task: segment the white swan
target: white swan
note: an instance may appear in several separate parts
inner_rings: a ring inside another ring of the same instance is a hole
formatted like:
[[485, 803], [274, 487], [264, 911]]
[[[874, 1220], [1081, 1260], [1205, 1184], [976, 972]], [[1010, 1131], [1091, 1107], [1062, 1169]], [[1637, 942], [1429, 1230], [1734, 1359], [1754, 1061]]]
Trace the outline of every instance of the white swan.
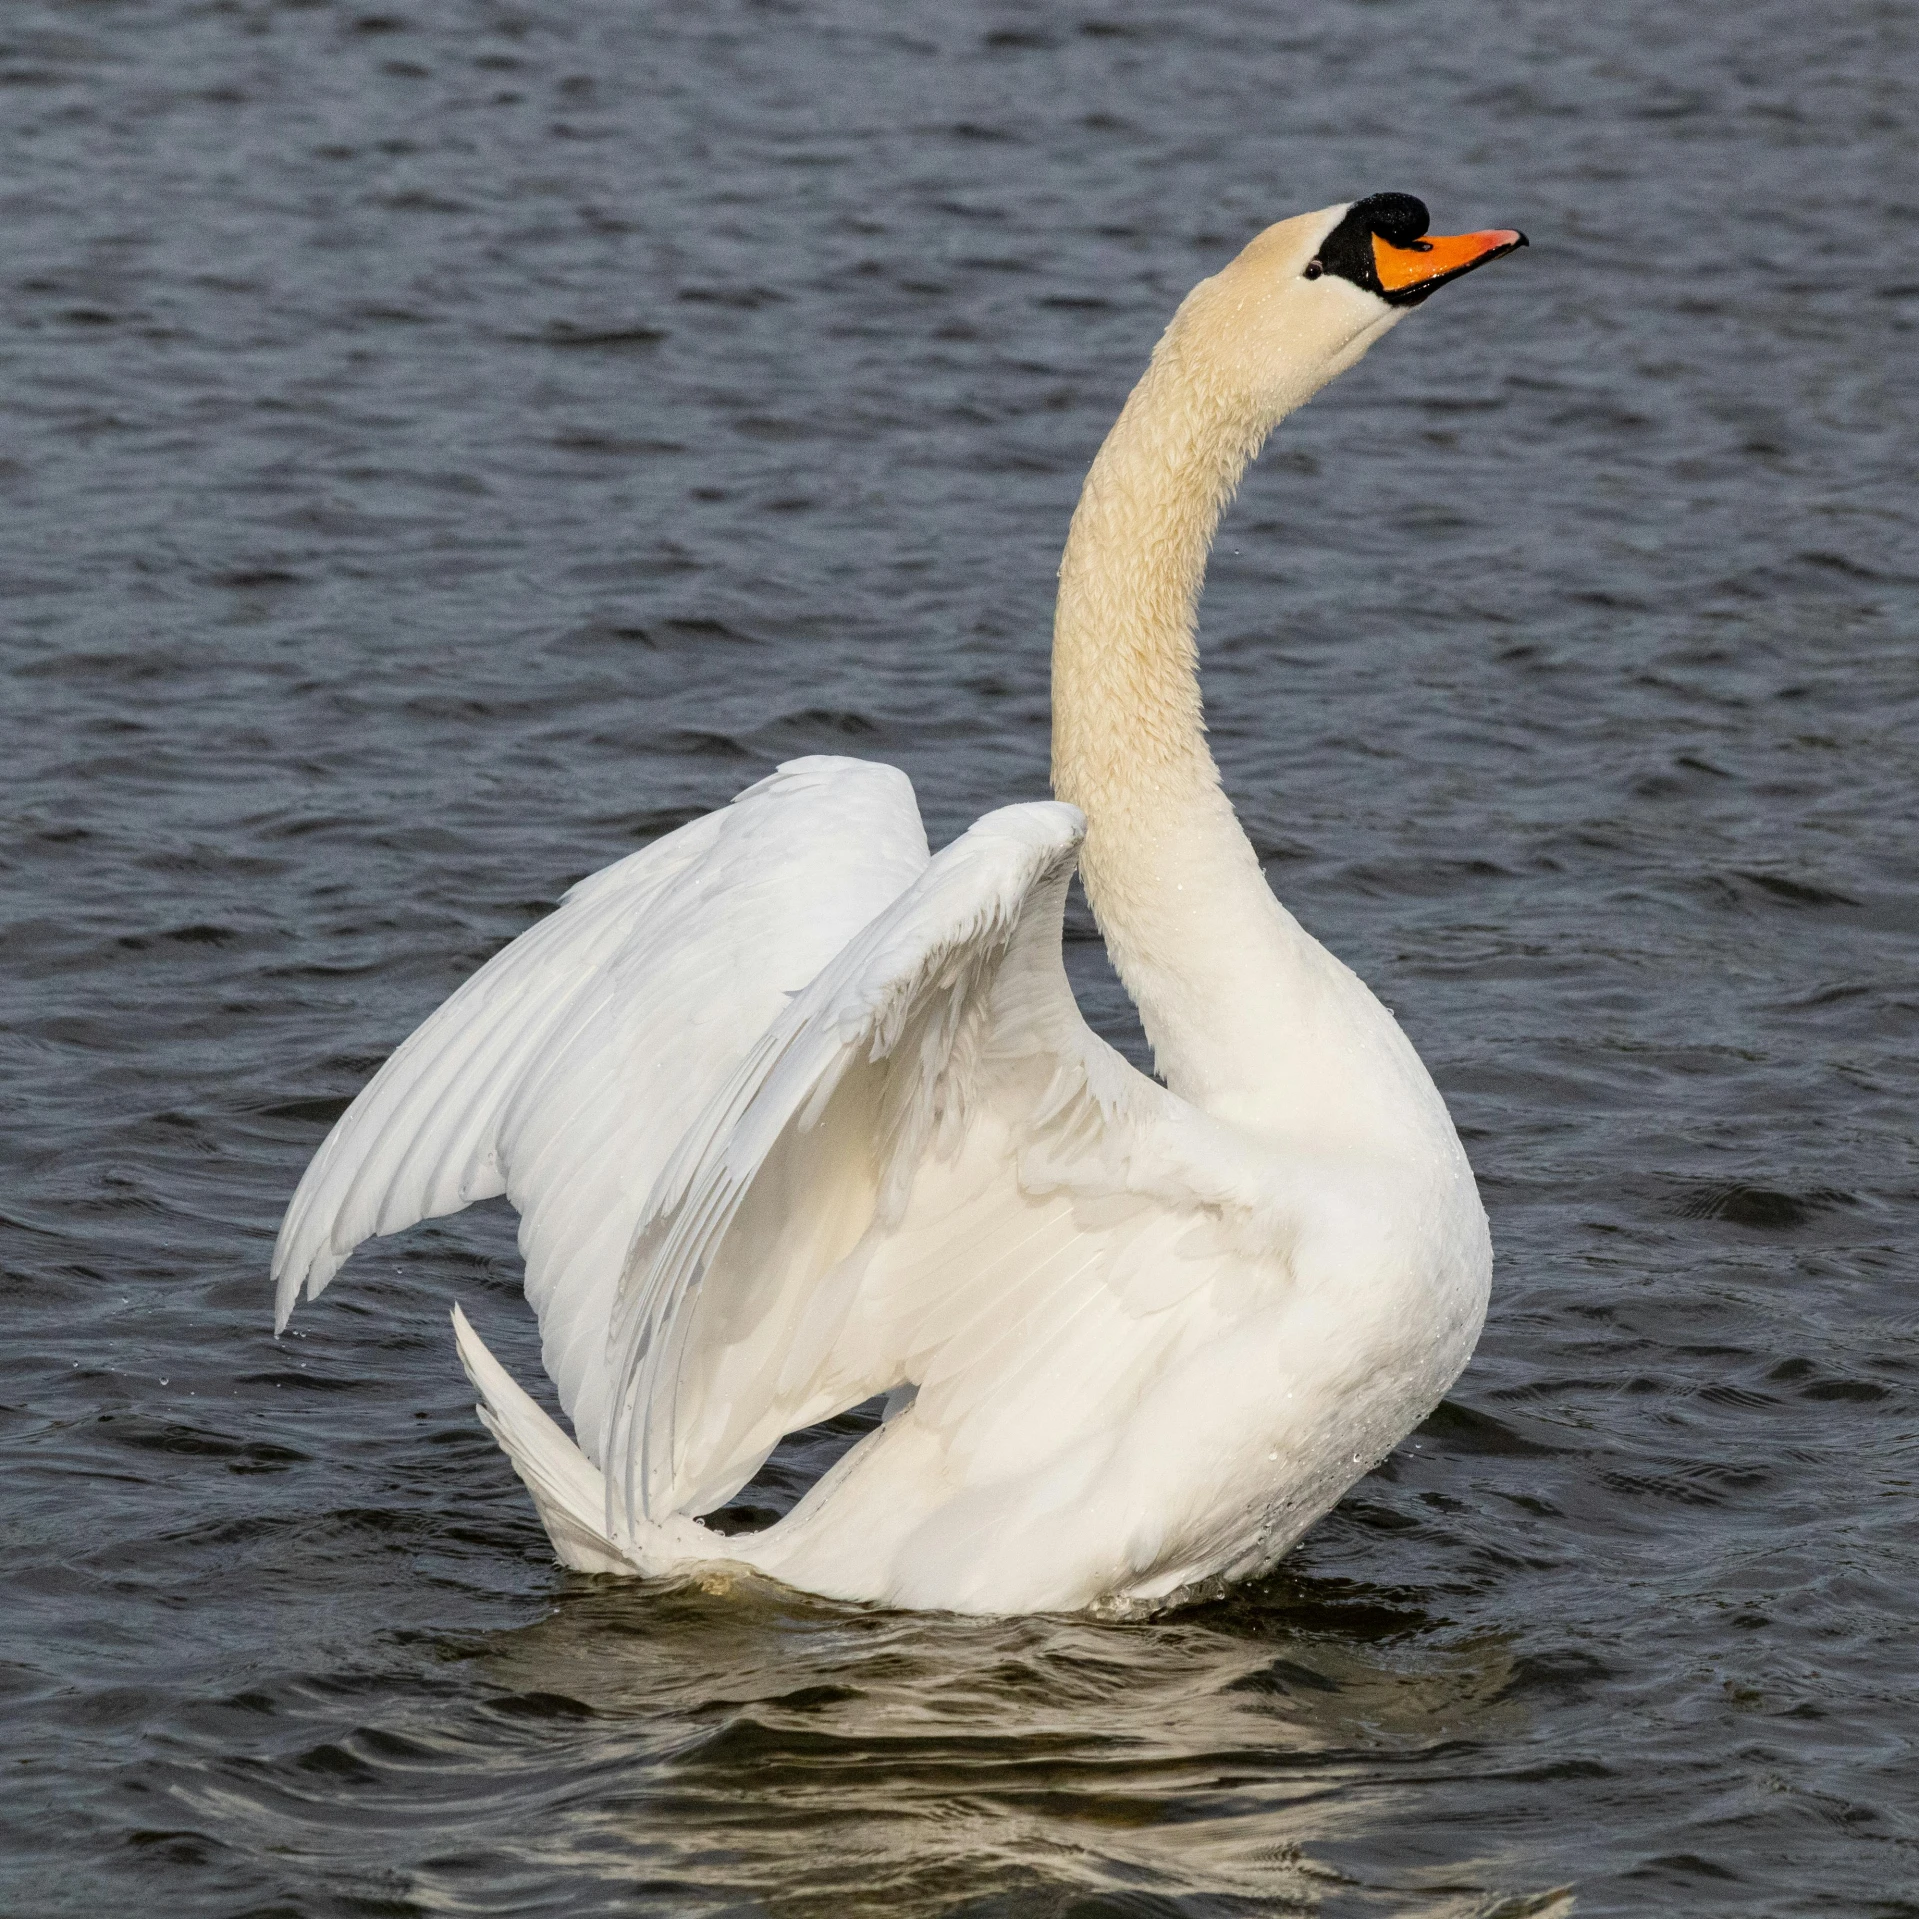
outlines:
[[[909, 781], [888, 766], [811, 757], [572, 889], [559, 909], [491, 960], [400, 1048], [334, 1127], [293, 1197], [275, 1252], [278, 1325], [366, 1239], [504, 1192], [519, 1207], [527, 1290], [577, 1446], [503, 1371], [456, 1309], [457, 1340], [487, 1423], [528, 1485], [561, 1561], [581, 1569], [654, 1575], [702, 1564], [750, 1567], [821, 1595], [902, 1606], [994, 1613], [1157, 1603], [1261, 1571], [1434, 1406], [1471, 1354], [1487, 1303], [1491, 1247], [1470, 1170], [1438, 1092], [1391, 1016], [1271, 896], [1204, 744], [1192, 631], [1217, 516], [1269, 431], [1443, 282], [1524, 243], [1512, 230], [1429, 240], [1418, 200], [1383, 194], [1274, 225], [1184, 301], [1089, 473], [1062, 562], [1054, 653], [1054, 802], [1007, 806], [930, 859]], [[885, 1392], [888, 1414], [775, 1526], [728, 1538], [698, 1523], [749, 1481], [783, 1435]], [[1075, 862], [1166, 1084], [1143, 1077], [1085, 1026], [1061, 968], [1061, 909]]]

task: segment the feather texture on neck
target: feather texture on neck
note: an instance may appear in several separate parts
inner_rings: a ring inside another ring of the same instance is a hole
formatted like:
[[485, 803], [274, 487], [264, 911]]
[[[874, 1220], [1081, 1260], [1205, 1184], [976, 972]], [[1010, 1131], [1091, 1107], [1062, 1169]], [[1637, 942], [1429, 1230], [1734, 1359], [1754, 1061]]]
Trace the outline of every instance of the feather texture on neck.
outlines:
[[1333, 1074], [1351, 1090], [1302, 1109], [1301, 1075], [1322, 1081], [1334, 1052], [1385, 1022], [1391, 1053], [1404, 1046], [1390, 1018], [1352, 974], [1308, 936], [1274, 898], [1224, 792], [1205, 737], [1194, 636], [1197, 606], [1213, 535], [1246, 467], [1280, 419], [1361, 356], [1397, 317], [1370, 302], [1298, 298], [1299, 267], [1311, 253], [1323, 215], [1272, 227], [1184, 301], [1090, 469], [1062, 559], [1053, 651], [1053, 788], [1088, 817], [1081, 876], [1115, 965], [1133, 997], [1166, 1083], [1210, 1113], [1261, 1129], [1322, 1126], [1347, 1104], [1358, 1127], [1373, 1125], [1376, 1103], [1352, 1074]]

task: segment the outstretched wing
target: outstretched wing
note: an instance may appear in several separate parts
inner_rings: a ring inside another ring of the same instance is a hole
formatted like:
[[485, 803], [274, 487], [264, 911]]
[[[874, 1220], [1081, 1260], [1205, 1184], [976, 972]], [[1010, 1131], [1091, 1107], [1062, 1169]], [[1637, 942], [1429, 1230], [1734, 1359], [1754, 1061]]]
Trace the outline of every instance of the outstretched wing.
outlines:
[[400, 1047], [339, 1120], [306, 1171], [283, 1222], [274, 1257], [276, 1324], [283, 1327], [302, 1291], [315, 1298], [359, 1243], [504, 1192], [520, 1210], [527, 1292], [540, 1316], [545, 1361], [588, 1458], [601, 1458], [607, 1404], [609, 1315], [625, 1256], [650, 1191], [683, 1132], [798, 992], [927, 866], [927, 847], [909, 782], [891, 766], [823, 757], [793, 761], [736, 800], [573, 887], [558, 910], [491, 959]]
[[[1072, 807], [1036, 803], [995, 812], [934, 858], [920, 878], [836, 957], [753, 1047], [666, 1167], [635, 1239], [615, 1310], [617, 1397], [607, 1457], [610, 1527], [713, 1509], [753, 1475], [782, 1434], [909, 1382], [959, 1414], [984, 1392], [1001, 1397], [1103, 1317], [1117, 1328], [1092, 1343], [1103, 1354], [1141, 1349], [1129, 1331], [1218, 1269], [1223, 1247], [1240, 1243], [1263, 1176], [1258, 1159], [1229, 1132], [1136, 1071], [1084, 1026], [1060, 962], [1060, 918], [1084, 823]], [[1044, 1392], [1071, 1401], [1072, 1386], [1049, 1380]]]

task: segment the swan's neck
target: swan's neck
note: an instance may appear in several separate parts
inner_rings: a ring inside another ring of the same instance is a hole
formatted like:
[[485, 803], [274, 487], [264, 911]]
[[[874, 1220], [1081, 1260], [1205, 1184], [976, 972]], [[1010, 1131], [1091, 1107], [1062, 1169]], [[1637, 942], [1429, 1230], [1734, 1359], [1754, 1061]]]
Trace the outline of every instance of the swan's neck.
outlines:
[[[1053, 657], [1053, 772], [1055, 792], [1087, 815], [1082, 879], [1115, 965], [1137, 1005], [1160, 1072], [1174, 1090], [1215, 1115], [1263, 1130], [1376, 1133], [1401, 1099], [1404, 1041], [1371, 994], [1278, 905], [1225, 795], [1204, 735], [1194, 634], [1196, 608], [1213, 533], [1243, 471], [1276, 420], [1239, 403], [1183, 345], [1177, 320], [1092, 466], [1063, 555]], [[1383, 1051], [1384, 1085], [1355, 1059]]]

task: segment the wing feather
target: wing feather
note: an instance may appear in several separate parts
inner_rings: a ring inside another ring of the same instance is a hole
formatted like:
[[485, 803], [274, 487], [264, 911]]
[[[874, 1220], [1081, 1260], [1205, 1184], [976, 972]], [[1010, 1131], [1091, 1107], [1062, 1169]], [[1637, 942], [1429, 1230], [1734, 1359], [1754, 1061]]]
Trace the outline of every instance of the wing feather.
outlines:
[[711, 1509], [751, 1476], [783, 1433], [897, 1383], [896, 1358], [847, 1325], [859, 1290], [859, 1248], [896, 1223], [915, 1169], [936, 1140], [962, 1138], [969, 1089], [964, 1064], [979, 1042], [989, 983], [1036, 895], [1062, 901], [1084, 825], [1075, 809], [1044, 802], [992, 813], [934, 859], [917, 881], [835, 958], [765, 1034], [675, 1154], [634, 1242], [615, 1315], [617, 1390], [608, 1492], [635, 1519]]
[[609, 1313], [629, 1240], [681, 1132], [802, 988], [926, 867], [926, 846], [909, 783], [892, 767], [819, 757], [791, 763], [732, 803], [579, 883], [554, 913], [491, 959], [397, 1050], [338, 1122], [308, 1168], [284, 1219], [274, 1258], [277, 1324], [323, 1289], [359, 1242], [504, 1192], [520, 1207], [528, 1293], [540, 1315], [546, 1360], [587, 1455], [598, 1460], [604, 1438]]
[[746, 1055], [664, 1172], [633, 1240], [614, 1313], [615, 1381], [607, 1482], [609, 1528], [712, 1510], [746, 1482], [785, 1433], [909, 1384], [915, 1420], [938, 1428], [953, 1471], [1013, 1474], [1051, 1446], [1083, 1453], [1090, 1435], [1124, 1430], [1126, 1408], [1219, 1321], [1214, 1311], [1168, 1313], [1203, 1287], [1283, 1282], [1286, 1194], [1269, 1191], [1271, 1156], [1139, 1073], [1085, 1027], [1062, 968], [1059, 925], [1082, 826], [1073, 808], [1033, 804], [992, 814], [948, 848], [812, 982]]

